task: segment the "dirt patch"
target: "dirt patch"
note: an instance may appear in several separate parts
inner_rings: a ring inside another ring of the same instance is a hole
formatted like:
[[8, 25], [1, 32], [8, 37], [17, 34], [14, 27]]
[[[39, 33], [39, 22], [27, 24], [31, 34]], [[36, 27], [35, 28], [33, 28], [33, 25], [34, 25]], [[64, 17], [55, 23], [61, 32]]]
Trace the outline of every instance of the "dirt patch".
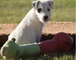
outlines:
[[[47, 23], [46, 23], [43, 29], [42, 33], [42, 37], [41, 41], [47, 40], [48, 39], [52, 39], [55, 34], [59, 32], [63, 32], [67, 33], [71, 36], [73, 37], [74, 41], [75, 41], [75, 37], [76, 33], [75, 28], [75, 22], [49, 22]], [[8, 38], [8, 35], [16, 28], [18, 24], [0, 24], [0, 46], [2, 46]], [[73, 46], [75, 46], [75, 42], [74, 44]]]
[[[64, 32], [73, 34], [76, 33], [75, 28], [75, 22], [49, 22], [45, 24], [43, 29], [43, 33], [50, 33], [48, 34], [52, 33], [50, 34], [55, 34], [59, 32]], [[0, 24], [0, 35], [4, 34], [8, 35], [9, 34], [16, 28], [18, 24]]]

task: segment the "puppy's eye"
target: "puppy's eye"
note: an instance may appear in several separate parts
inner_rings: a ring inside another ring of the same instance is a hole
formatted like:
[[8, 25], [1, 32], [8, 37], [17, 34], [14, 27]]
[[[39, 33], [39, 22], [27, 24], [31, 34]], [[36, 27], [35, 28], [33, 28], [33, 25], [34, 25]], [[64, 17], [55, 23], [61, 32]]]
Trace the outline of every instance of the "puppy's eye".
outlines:
[[38, 8], [38, 9], [39, 14], [42, 10], [41, 8]]
[[48, 7], [47, 11], [51, 11], [50, 10]]

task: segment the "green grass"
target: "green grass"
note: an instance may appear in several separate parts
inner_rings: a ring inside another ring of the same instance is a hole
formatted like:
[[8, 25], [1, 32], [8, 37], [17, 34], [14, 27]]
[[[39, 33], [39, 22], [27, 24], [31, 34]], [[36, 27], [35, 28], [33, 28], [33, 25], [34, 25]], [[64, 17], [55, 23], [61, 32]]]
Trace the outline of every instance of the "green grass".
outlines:
[[0, 23], [19, 23], [28, 11], [32, 8], [31, 4], [31, 0], [0, 0]]
[[[74, 56], [70, 54], [58, 53], [49, 53], [47, 54], [46, 54], [38, 56], [27, 58], [25, 59], [28, 60], [76, 60], [76, 55]], [[2, 56], [0, 56], [0, 60], [3, 60]], [[21, 59], [20, 58], [20, 60], [21, 60]]]
[[62, 0], [54, 0], [54, 7], [52, 16], [51, 20], [52, 18], [52, 21], [75, 21], [75, 0], [64, 0], [66, 1]]
[[[32, 1], [34, 0], [0, 0], [0, 23], [19, 23], [30, 9], [32, 8]], [[54, 9], [52, 11], [51, 21], [73, 21], [74, 23], [75, 19], [75, 0], [64, 0], [66, 1], [62, 0], [54, 0]]]

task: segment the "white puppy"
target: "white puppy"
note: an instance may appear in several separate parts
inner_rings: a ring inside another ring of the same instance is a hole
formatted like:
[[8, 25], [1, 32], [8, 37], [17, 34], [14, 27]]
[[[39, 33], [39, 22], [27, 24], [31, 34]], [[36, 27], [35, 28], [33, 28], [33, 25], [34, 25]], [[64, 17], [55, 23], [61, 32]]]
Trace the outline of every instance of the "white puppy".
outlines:
[[33, 7], [27, 14], [23, 19], [21, 22], [13, 32], [9, 35], [8, 40], [12, 40], [10, 39], [15, 38], [16, 39], [16, 43], [19, 44], [24, 44], [38, 42], [40, 41], [42, 33], [42, 29], [45, 22], [49, 21], [51, 10], [51, 9], [53, 5], [53, 0], [37, 0], [33, 2]]

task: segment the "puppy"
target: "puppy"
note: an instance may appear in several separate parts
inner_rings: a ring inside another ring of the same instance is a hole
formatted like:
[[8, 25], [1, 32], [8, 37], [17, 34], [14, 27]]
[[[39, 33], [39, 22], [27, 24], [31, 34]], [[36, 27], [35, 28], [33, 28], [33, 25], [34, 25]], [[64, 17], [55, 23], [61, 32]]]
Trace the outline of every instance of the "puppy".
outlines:
[[51, 11], [51, 10], [53, 6], [53, 0], [35, 0], [37, 1], [33, 1], [32, 6], [33, 4], [33, 7], [27, 14], [20, 23], [14, 31], [9, 35], [8, 40], [12, 40], [10, 39], [14, 38], [17, 40], [15, 42], [20, 45], [21, 44], [26, 44], [30, 43], [39, 42], [41, 38], [42, 33], [42, 29], [45, 22], [49, 21], [51, 14], [50, 15]]

